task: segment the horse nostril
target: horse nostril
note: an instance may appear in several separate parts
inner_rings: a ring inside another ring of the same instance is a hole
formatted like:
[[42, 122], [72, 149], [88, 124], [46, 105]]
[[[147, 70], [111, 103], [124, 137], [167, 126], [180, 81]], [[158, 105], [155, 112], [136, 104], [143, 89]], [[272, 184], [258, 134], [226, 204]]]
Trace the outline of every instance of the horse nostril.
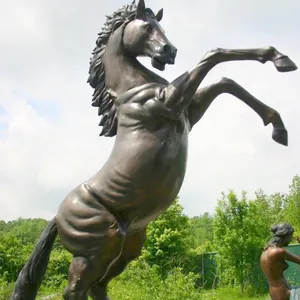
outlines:
[[167, 44], [166, 43], [163, 47], [163, 50], [165, 54], [166, 54], [170, 53], [171, 49], [171, 47]]

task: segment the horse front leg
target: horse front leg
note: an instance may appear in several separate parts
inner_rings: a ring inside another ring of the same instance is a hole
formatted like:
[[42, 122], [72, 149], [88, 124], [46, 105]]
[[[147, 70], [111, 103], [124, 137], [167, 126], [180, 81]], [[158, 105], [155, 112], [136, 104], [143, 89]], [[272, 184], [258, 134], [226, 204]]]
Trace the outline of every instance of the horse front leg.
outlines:
[[194, 96], [193, 100], [188, 108], [189, 119], [192, 126], [198, 122], [203, 116], [210, 105], [218, 96], [224, 93], [230, 94], [236, 97], [253, 109], [261, 118], [265, 126], [266, 126], [272, 122], [273, 128], [272, 138], [277, 142], [283, 145], [287, 146], [288, 142], [288, 135], [283, 122], [281, 118], [279, 113], [274, 109], [266, 105], [260, 101], [252, 95], [246, 90], [234, 81], [230, 79], [226, 78], [221, 78], [220, 80], [213, 84], [203, 88], [198, 89]]
[[[173, 115], [177, 117], [188, 107], [193, 99], [195, 93], [201, 83], [210, 70], [219, 63], [230, 61], [252, 60], [264, 63], [268, 61], [273, 62], [278, 71], [283, 72], [293, 71], [297, 69], [297, 67], [294, 62], [290, 60], [287, 56], [281, 53], [275, 48], [270, 46], [270, 47], [251, 49], [224, 49], [220, 48], [209, 51], [199, 63], [193, 68], [186, 72], [169, 84], [157, 98], [165, 104], [167, 108], [171, 110]], [[279, 118], [274, 115], [273, 122], [275, 123], [279, 122]]]
[[211, 61], [212, 67], [219, 63], [229, 61], [252, 60], [257, 61], [264, 64], [269, 61], [273, 63], [276, 68], [278, 72], [288, 72], [297, 70], [296, 64], [286, 55], [279, 52], [276, 48], [272, 46], [268, 46], [268, 47], [248, 49], [228, 49], [218, 48], [214, 50], [209, 51], [201, 61]]

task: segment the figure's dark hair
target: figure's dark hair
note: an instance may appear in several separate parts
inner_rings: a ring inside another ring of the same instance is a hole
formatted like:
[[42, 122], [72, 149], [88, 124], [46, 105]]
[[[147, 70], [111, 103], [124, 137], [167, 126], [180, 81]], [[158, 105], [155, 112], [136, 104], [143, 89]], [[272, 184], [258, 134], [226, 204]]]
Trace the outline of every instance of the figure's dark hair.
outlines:
[[281, 246], [283, 241], [286, 237], [290, 236], [294, 233], [294, 229], [290, 224], [286, 223], [280, 223], [282, 224], [275, 225], [271, 227], [271, 231], [273, 234], [273, 236], [266, 246], [265, 249], [265, 250], [271, 246]]
[[94, 90], [92, 101], [92, 106], [98, 107], [98, 115], [102, 116], [100, 121], [99, 126], [103, 126], [100, 136], [112, 136], [116, 135], [117, 129], [117, 125], [116, 108], [113, 101], [113, 96], [107, 90], [105, 84], [105, 77], [103, 61], [102, 60], [106, 45], [111, 34], [126, 22], [133, 21], [136, 15], [137, 7], [134, 0], [131, 4], [124, 6], [112, 14], [112, 16], [107, 16], [106, 21], [100, 33], [96, 42], [96, 46], [92, 53], [93, 55], [90, 62], [89, 75], [88, 82]]

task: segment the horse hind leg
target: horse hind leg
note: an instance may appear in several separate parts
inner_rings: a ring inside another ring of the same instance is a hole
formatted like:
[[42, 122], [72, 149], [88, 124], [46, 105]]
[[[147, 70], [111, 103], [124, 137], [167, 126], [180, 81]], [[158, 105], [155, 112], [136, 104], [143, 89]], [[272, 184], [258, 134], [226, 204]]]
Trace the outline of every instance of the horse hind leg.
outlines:
[[88, 300], [87, 294], [93, 283], [93, 276], [95, 271], [91, 260], [87, 258], [83, 257], [74, 257], [69, 269], [68, 280], [68, 285], [63, 294], [63, 298], [66, 300]]
[[133, 233], [128, 233], [124, 242], [122, 254], [115, 263], [111, 266], [103, 280], [94, 284], [90, 290], [89, 295], [92, 299], [97, 300], [109, 300], [107, 293], [107, 287], [110, 281], [115, 277], [121, 274], [129, 263], [135, 259], [140, 256], [142, 248], [146, 238], [146, 229], [144, 228], [140, 230]]
[[[87, 300], [90, 289], [100, 281], [105, 278], [111, 267], [120, 256], [124, 245], [125, 234], [120, 226], [115, 226], [115, 223], [109, 227], [110, 234], [101, 239], [98, 240], [99, 247], [93, 253], [88, 256], [74, 256], [74, 257], [69, 269], [68, 280], [68, 285], [63, 294], [64, 300]], [[99, 300], [106, 300], [104, 296]]]
[[96, 283], [91, 289], [89, 293], [90, 297], [95, 300], [110, 300], [110, 299], [107, 294], [107, 284], [101, 283]]
[[[63, 296], [64, 300], [87, 300], [90, 289], [95, 292], [96, 296], [92, 298], [99, 300], [109, 300], [106, 294], [106, 288], [104, 285], [101, 292], [98, 282], [105, 278], [108, 271], [107, 267], [109, 263], [108, 260], [115, 261], [112, 258], [108, 259], [105, 257], [104, 253], [99, 254], [91, 258], [79, 256], [74, 257], [69, 269], [68, 280], [68, 285], [64, 291]], [[113, 252], [113, 249], [109, 249]]]

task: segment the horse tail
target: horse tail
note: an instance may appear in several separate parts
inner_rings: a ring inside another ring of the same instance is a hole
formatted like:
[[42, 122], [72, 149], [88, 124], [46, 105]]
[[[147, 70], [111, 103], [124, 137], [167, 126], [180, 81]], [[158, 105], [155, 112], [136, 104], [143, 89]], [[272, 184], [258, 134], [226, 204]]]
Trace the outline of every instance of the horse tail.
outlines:
[[57, 235], [56, 217], [54, 217], [47, 225], [42, 234], [40, 239], [25, 265], [19, 274], [15, 286], [14, 290], [11, 297], [11, 300], [34, 300], [36, 296], [44, 276], [48, 263], [53, 244]]

